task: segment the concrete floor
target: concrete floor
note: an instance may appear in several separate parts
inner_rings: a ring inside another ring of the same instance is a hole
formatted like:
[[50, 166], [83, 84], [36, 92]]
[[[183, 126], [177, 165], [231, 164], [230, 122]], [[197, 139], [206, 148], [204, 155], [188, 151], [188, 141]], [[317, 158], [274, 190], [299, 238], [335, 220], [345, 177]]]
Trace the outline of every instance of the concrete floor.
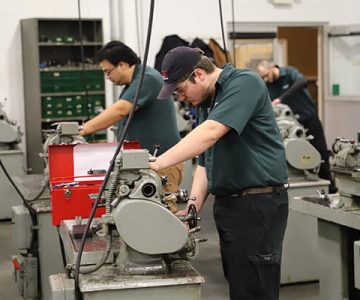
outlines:
[[[193, 262], [193, 266], [204, 276], [205, 282], [202, 287], [202, 299], [211, 300], [224, 300], [229, 299], [226, 282], [223, 277], [221, 267], [221, 263], [218, 245], [218, 238], [212, 216], [212, 206], [213, 200], [210, 196], [201, 214], [202, 220], [199, 224], [202, 229], [199, 235], [207, 236], [209, 241], [201, 244], [200, 253], [199, 257]], [[0, 239], [1, 243], [0, 252], [0, 299], [22, 300], [22, 298], [18, 295], [12, 275], [10, 258], [12, 254], [17, 254], [17, 251], [11, 239], [11, 226], [10, 221], [2, 221], [0, 224]], [[280, 292], [280, 300], [289, 300], [298, 299], [315, 300], [319, 299], [319, 287], [318, 283], [309, 283], [305, 284], [282, 286]]]

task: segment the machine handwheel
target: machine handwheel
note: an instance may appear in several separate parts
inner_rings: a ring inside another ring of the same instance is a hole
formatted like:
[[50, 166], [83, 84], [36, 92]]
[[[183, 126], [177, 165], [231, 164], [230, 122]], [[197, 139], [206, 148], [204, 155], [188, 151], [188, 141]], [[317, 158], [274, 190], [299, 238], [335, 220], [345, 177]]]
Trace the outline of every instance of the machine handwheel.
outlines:
[[197, 210], [194, 204], [190, 204], [189, 208], [188, 209], [188, 224], [190, 229], [191, 229], [197, 226]]

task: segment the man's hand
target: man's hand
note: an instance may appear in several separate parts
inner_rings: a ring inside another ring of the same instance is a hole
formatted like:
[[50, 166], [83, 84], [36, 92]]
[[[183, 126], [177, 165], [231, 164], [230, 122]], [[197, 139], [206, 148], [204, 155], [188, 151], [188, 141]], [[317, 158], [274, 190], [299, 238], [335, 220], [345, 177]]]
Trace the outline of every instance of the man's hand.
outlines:
[[159, 167], [156, 161], [154, 162], [150, 162], [149, 164], [150, 168], [156, 172], [160, 171], [159, 170]]
[[281, 100], [279, 98], [275, 98], [277, 99], [272, 100], [272, 105], [275, 105], [281, 103]]
[[185, 209], [177, 211], [176, 214], [178, 216], [186, 216], [188, 213], [188, 207], [185, 208]]

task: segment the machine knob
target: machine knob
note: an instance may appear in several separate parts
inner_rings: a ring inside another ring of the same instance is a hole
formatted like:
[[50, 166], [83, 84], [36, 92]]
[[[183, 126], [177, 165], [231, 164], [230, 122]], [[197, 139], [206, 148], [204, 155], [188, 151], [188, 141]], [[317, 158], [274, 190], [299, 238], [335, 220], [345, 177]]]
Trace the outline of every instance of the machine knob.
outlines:
[[180, 203], [184, 203], [188, 201], [189, 199], [188, 193], [187, 190], [183, 189], [178, 189], [178, 191], [176, 193], [177, 202]]

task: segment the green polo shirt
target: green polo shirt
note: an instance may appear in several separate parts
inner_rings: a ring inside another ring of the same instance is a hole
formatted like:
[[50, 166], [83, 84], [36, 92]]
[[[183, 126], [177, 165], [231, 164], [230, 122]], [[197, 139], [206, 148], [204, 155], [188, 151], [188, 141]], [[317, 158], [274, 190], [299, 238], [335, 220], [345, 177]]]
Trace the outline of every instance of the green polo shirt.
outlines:
[[[285, 98], [281, 99], [283, 103], [289, 106], [293, 112], [295, 114], [299, 115], [300, 119], [298, 120], [303, 124], [314, 116], [316, 113], [314, 104], [310, 94], [307, 88], [303, 88], [300, 92]], [[299, 70], [293, 67], [277, 67], [279, 70], [279, 78], [271, 83], [267, 83], [268, 90], [270, 95], [271, 99], [275, 99], [280, 97], [283, 93], [287, 91], [299, 77], [303, 77], [303, 74], [299, 72]]]
[[276, 123], [270, 99], [264, 81], [253, 72], [246, 70], [238, 70], [226, 64], [216, 83], [216, 93], [214, 99], [200, 106], [198, 118], [199, 124], [207, 120], [214, 120], [231, 127], [230, 131], [199, 157], [199, 164], [205, 167], [208, 180], [208, 188], [211, 193], [217, 196], [223, 196], [235, 193], [245, 188], [283, 184], [287, 182], [287, 168], [284, 147]]
[[[155, 145], [160, 145], [158, 156], [174, 145], [181, 139], [177, 128], [175, 106], [172, 98], [164, 100], [157, 100], [157, 97], [163, 84], [163, 78], [157, 70], [147, 66], [145, 72], [140, 95], [137, 104], [140, 108], [136, 110], [126, 136], [126, 140], [140, 140], [141, 148], [148, 149], [150, 153], [153, 153]], [[132, 80], [130, 84], [125, 86], [121, 93], [119, 98], [133, 103], [140, 76], [141, 65], [139, 63], [135, 68]], [[128, 118], [127, 117], [119, 121], [117, 134], [119, 138], [124, 128], [126, 122]]]

